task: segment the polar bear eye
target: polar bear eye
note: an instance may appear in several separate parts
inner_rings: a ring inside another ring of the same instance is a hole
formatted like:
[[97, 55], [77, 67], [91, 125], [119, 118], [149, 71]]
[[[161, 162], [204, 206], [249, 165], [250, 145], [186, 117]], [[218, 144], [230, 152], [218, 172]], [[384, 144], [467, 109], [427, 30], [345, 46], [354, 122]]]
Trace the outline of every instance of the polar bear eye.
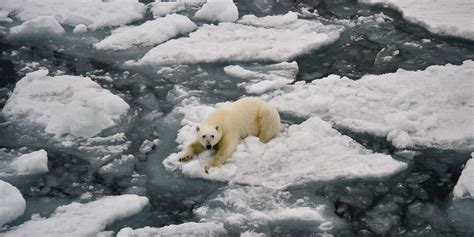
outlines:
[[214, 135], [211, 135], [211, 138], [214, 138]]
[[203, 135], [202, 138], [205, 138], [206, 136], [207, 135]]

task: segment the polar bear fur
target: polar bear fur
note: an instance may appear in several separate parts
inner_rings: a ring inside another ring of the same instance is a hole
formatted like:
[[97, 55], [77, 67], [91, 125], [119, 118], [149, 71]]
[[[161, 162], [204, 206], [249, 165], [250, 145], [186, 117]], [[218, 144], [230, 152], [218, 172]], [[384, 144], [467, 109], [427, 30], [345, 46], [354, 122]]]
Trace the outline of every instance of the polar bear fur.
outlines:
[[179, 161], [187, 161], [191, 159], [196, 155], [207, 149], [211, 149], [216, 148], [217, 152], [211, 161], [208, 162], [204, 168], [206, 174], [211, 167], [219, 167], [232, 155], [240, 141], [242, 139], [248, 136], [258, 136], [261, 142], [266, 143], [272, 139], [278, 132], [280, 128], [280, 118], [278, 112], [275, 107], [258, 98], [252, 97], [247, 97], [236, 101], [227, 106], [217, 109], [208, 116], [196, 129], [196, 139], [190, 144], [187, 147], [180, 157]]

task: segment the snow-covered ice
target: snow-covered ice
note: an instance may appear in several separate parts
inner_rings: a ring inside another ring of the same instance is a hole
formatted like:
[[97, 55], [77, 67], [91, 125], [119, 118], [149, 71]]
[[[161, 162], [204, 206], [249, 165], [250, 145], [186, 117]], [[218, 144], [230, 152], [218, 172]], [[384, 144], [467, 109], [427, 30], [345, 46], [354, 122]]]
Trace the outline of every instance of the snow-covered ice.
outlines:
[[149, 4], [150, 10], [155, 18], [161, 17], [165, 16], [169, 14], [176, 13], [183, 11], [189, 8], [193, 8], [198, 7], [205, 3], [207, 1], [205, 0], [178, 0], [174, 1], [167, 1], [165, 2], [157, 1]]
[[176, 14], [172, 14], [155, 20], [148, 21], [138, 26], [126, 26], [118, 28], [112, 31], [112, 34], [94, 45], [95, 48], [103, 50], [122, 50], [130, 48], [134, 46], [150, 46], [160, 44], [179, 35], [190, 32], [196, 29], [197, 27], [188, 17]]
[[10, 30], [10, 37], [17, 38], [23, 38], [21, 39], [30, 38], [44, 38], [48, 39], [52, 38], [56, 38], [60, 35], [65, 33], [65, 31], [61, 25], [57, 21], [54, 17], [50, 16], [41, 16], [28, 21], [27, 21], [18, 26], [12, 27]]
[[222, 224], [218, 224], [210, 222], [201, 223], [191, 222], [181, 224], [177, 225], [170, 225], [159, 228], [147, 227], [137, 229], [133, 229], [128, 227], [122, 229], [118, 232], [117, 237], [145, 237], [149, 236], [172, 237], [184, 237], [188, 236], [205, 237], [210, 237], [227, 236], [227, 233], [225, 229]]
[[8, 183], [0, 180], [0, 227], [14, 220], [19, 217], [24, 213], [26, 206], [26, 202], [19, 190], [15, 187]]
[[26, 154], [22, 155], [15, 159], [10, 165], [16, 172], [16, 173], [20, 175], [31, 174], [35, 174], [48, 172], [48, 167], [47, 163], [48, 161], [47, 152], [44, 150], [39, 150]]
[[147, 198], [135, 195], [129, 194], [128, 195], [112, 196], [104, 197], [98, 200], [83, 204], [79, 203], [74, 203], [58, 207], [53, 214], [47, 218], [41, 217], [33, 214], [32, 219], [16, 227], [11, 228], [6, 232], [1, 234], [5, 237], [30, 236], [33, 232], [35, 236], [54, 237], [70, 236], [73, 237], [94, 236], [101, 231], [108, 225], [116, 221], [139, 213], [149, 202]]
[[[281, 20], [272, 25], [267, 18], [254, 18], [250, 21], [246, 21], [249, 25], [230, 23], [221, 23], [218, 25], [204, 25], [194, 32], [190, 33], [189, 37], [185, 37], [168, 41], [152, 49], [141, 59], [136, 63], [130, 61], [130, 64], [147, 65], [158, 65], [211, 62], [260, 61], [269, 61], [282, 62], [290, 60], [300, 55], [330, 44], [337, 40], [342, 29], [340, 26], [330, 25], [324, 25], [320, 22], [297, 19], [296, 13], [296, 18], [291, 15], [291, 20]], [[287, 18], [285, 14], [278, 16], [272, 16], [276, 19]]]
[[11, 96], [8, 100], [2, 112], [9, 120], [16, 121], [20, 119], [22, 122], [38, 124], [44, 126], [47, 133], [59, 135], [68, 134], [78, 137], [90, 137], [98, 133], [103, 129], [115, 125], [122, 115], [128, 111], [129, 106], [124, 100], [105, 89], [101, 88], [99, 84], [86, 77], [64, 75], [52, 77], [48, 76], [48, 70], [40, 70], [28, 74], [18, 82]]
[[471, 159], [467, 161], [463, 170], [460, 177], [459, 178], [457, 183], [453, 190], [453, 198], [456, 199], [469, 198], [474, 199], [474, 152], [472, 153], [471, 154]]
[[415, 1], [399, 0], [358, 0], [361, 2], [372, 4], [383, 4], [400, 11], [404, 18], [412, 23], [419, 24], [424, 27], [432, 33], [463, 38], [465, 39], [474, 40], [474, 20], [473, 16], [474, 8], [474, 2], [470, 0], [453, 0], [449, 1], [441, 0], [419, 0]]
[[146, 9], [145, 5], [136, 0], [111, 0], [107, 1], [91, 0], [76, 0], [72, 1], [54, 0], [2, 0], [1, 6], [4, 11], [12, 12], [13, 16], [23, 21], [27, 21], [42, 16], [53, 16], [59, 23], [67, 25], [75, 26], [79, 24], [83, 24], [94, 30], [99, 28], [124, 25], [141, 19], [145, 16]]
[[247, 92], [250, 93], [260, 94], [268, 91], [280, 88], [294, 81], [298, 73], [298, 66], [296, 62], [284, 62], [282, 63], [267, 65], [246, 66], [232, 65], [224, 67], [225, 73], [233, 77], [239, 78], [243, 79], [247, 81], [238, 85], [244, 87]]
[[367, 75], [356, 81], [334, 75], [318, 80], [308, 84], [300, 83], [283, 88], [273, 93], [270, 100], [281, 111], [305, 117], [318, 116], [335, 124], [359, 132], [364, 132], [385, 137], [397, 147], [402, 148], [420, 146], [467, 149], [474, 147], [474, 123], [472, 119], [474, 112], [473, 80], [474, 62], [469, 60], [460, 65], [430, 66], [426, 70], [414, 71], [407, 71], [400, 69], [394, 73], [379, 75]]
[[[312, 183], [320, 181], [330, 181], [338, 179], [381, 177], [388, 176], [399, 172], [407, 167], [406, 163], [397, 161], [388, 155], [374, 153], [366, 149], [347, 136], [342, 135], [321, 119], [313, 117], [298, 125], [293, 125], [284, 128], [278, 136], [266, 144], [261, 143], [257, 137], [248, 137], [241, 142], [232, 156], [222, 167], [210, 169], [209, 174], [204, 173], [203, 168], [206, 161], [212, 157], [209, 151], [200, 154], [199, 157], [185, 163], [179, 162], [177, 153], [172, 154], [162, 162], [165, 168], [170, 171], [178, 170], [188, 177], [225, 181], [255, 185], [261, 185], [274, 188], [284, 188]], [[181, 123], [184, 127], [179, 130], [177, 140], [181, 148], [193, 141], [195, 137], [195, 128], [209, 113], [213, 111], [213, 107], [196, 104], [189, 104], [180, 109], [186, 113]]]
[[195, 19], [207, 21], [212, 22], [234, 22], [238, 19], [239, 13], [237, 8], [233, 0], [207, 0], [207, 2], [203, 5], [201, 9], [196, 12], [194, 16]]
[[73, 33], [78, 34], [86, 33], [87, 31], [87, 26], [83, 24], [79, 24], [75, 26], [73, 30]]
[[455, 187], [454, 186], [453, 192], [452, 199], [449, 204], [447, 211], [449, 218], [452, 223], [456, 228], [474, 232], [474, 167], [474, 151], [471, 155], [471, 159], [467, 161]]

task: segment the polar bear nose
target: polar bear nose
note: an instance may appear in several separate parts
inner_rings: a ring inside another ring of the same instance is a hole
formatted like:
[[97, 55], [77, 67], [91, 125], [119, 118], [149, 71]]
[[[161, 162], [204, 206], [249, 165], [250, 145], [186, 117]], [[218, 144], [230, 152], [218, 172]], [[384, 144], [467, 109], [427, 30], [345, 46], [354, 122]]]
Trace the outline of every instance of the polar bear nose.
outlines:
[[206, 147], [207, 149], [211, 149], [213, 147], [211, 145], [207, 145]]

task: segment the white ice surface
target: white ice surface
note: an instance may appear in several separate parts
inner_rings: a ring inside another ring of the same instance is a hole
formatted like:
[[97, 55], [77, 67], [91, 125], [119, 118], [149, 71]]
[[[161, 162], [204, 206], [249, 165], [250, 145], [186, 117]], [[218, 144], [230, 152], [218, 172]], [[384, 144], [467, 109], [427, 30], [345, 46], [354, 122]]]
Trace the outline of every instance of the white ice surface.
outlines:
[[15, 187], [8, 183], [0, 180], [0, 227], [14, 220], [19, 217], [24, 213], [26, 206], [26, 202], [19, 190]]
[[238, 85], [244, 87], [247, 92], [250, 93], [260, 94], [268, 91], [280, 88], [287, 85], [295, 80], [299, 69], [297, 63], [293, 61], [289, 63], [287, 62], [262, 66], [258, 65], [254, 66], [246, 66], [232, 65], [224, 67], [225, 73], [233, 77], [243, 79], [247, 81]]
[[95, 0], [76, 0], [72, 1], [54, 0], [1, 0], [0, 8], [12, 12], [15, 17], [23, 21], [31, 20], [40, 16], [53, 16], [58, 22], [62, 24], [75, 26], [79, 24], [87, 25], [89, 29], [96, 29], [105, 27], [125, 25], [143, 18], [146, 11], [145, 5], [135, 0], [111, 0], [107, 1]]
[[65, 31], [61, 25], [57, 21], [54, 17], [50, 16], [41, 16], [22, 23], [21, 25], [10, 28], [10, 37], [17, 38], [54, 38], [60, 35], [65, 33]]
[[103, 129], [115, 125], [122, 115], [128, 111], [129, 106], [124, 100], [105, 89], [101, 88], [99, 84], [86, 77], [62, 75], [53, 77], [47, 76], [48, 70], [40, 70], [35, 72], [29, 73], [17, 83], [15, 88], [2, 111], [5, 116], [11, 120], [16, 120], [20, 119], [22, 122], [38, 124], [44, 126], [47, 133], [59, 135], [64, 134], [70, 134], [77, 137], [90, 137], [98, 133]]
[[238, 19], [239, 15], [238, 10], [233, 0], [207, 0], [207, 1], [202, 7], [202, 8], [195, 13], [194, 18], [199, 20], [203, 20], [211, 22], [234, 22]]
[[[163, 164], [168, 171], [178, 170], [189, 177], [256, 185], [261, 185], [278, 189], [321, 181], [330, 181], [338, 179], [381, 177], [394, 174], [406, 168], [407, 164], [395, 160], [390, 156], [371, 152], [350, 138], [342, 135], [325, 122], [316, 117], [313, 117], [299, 125], [293, 125], [284, 128], [278, 136], [266, 144], [261, 143], [256, 137], [248, 137], [240, 143], [232, 156], [222, 167], [210, 169], [209, 174], [204, 173], [203, 167], [210, 158], [212, 154], [208, 151], [202, 153], [197, 158], [185, 163], [178, 161], [178, 154], [172, 154], [164, 160]], [[213, 111], [213, 107], [196, 104], [190, 104], [178, 109], [186, 115], [180, 123], [184, 126], [179, 130], [177, 140], [181, 148], [193, 141], [195, 137], [195, 128], [209, 113]]]
[[383, 4], [393, 8], [401, 12], [403, 16], [406, 20], [416, 24], [419, 24], [431, 32], [438, 34], [463, 38], [471, 40], [474, 40], [474, 2], [471, 0], [452, 0], [448, 1], [444, 0], [418, 0], [414, 1], [406, 0], [360, 0], [358, 1], [373, 4]]
[[471, 159], [467, 161], [459, 179], [453, 191], [453, 198], [455, 199], [470, 198], [474, 198], [474, 152], [472, 153], [471, 154]]
[[288, 13], [287, 15], [275, 16], [275, 19], [286, 18], [290, 14], [291, 20], [276, 24], [265, 27], [251, 25], [263, 25], [259, 22], [268, 22], [268, 18], [257, 18], [244, 22], [249, 25], [230, 23], [221, 23], [218, 25], [204, 25], [194, 32], [190, 33], [189, 37], [185, 37], [168, 41], [152, 49], [140, 60], [136, 63], [130, 62], [131, 64], [146, 65], [158, 65], [192, 63], [213, 62], [258, 61], [271, 61], [280, 62], [287, 61], [293, 58], [332, 43], [337, 40], [342, 29], [340, 26], [328, 25], [324, 25], [320, 22], [303, 20], [293, 17], [294, 13]]
[[134, 215], [140, 212], [149, 203], [148, 198], [130, 194], [118, 196], [109, 196], [84, 204], [78, 203], [74, 203], [67, 205], [58, 207], [52, 215], [47, 218], [43, 218], [36, 215], [30, 220], [22, 224], [7, 231], [3, 236], [4, 237], [31, 236], [34, 232], [34, 236], [43, 237], [61, 237], [66, 236], [75, 237], [94, 236], [101, 231], [105, 229], [107, 225], [111, 224], [115, 221]]
[[136, 229], [132, 229], [128, 227], [122, 229], [118, 232], [117, 237], [147, 237], [151, 236], [170, 237], [185, 237], [189, 236], [202, 237], [208, 237], [227, 236], [227, 233], [222, 224], [218, 224], [210, 222], [204, 223], [188, 222], [183, 224], [175, 225], [170, 225], [163, 227], [159, 228], [147, 227]]
[[176, 14], [172, 14], [155, 20], [148, 21], [138, 26], [126, 26], [118, 28], [112, 31], [112, 34], [94, 45], [95, 48], [103, 50], [122, 50], [137, 46], [150, 46], [160, 44], [179, 35], [190, 32], [196, 29], [197, 27], [188, 17]]
[[385, 137], [397, 147], [402, 148], [417, 146], [468, 149], [474, 147], [474, 98], [472, 90], [474, 86], [474, 61], [466, 61], [461, 65], [431, 66], [425, 70], [417, 71], [411, 71], [399, 70], [395, 73], [365, 76], [356, 81], [334, 75], [307, 84], [303, 83], [298, 83], [275, 92], [267, 98], [273, 97], [270, 101], [281, 111], [304, 117], [318, 116], [335, 124], [359, 132], [364, 132]]
[[30, 174], [35, 174], [49, 172], [47, 164], [48, 160], [47, 152], [44, 150], [39, 150], [26, 154], [22, 155], [15, 159], [10, 165], [16, 172], [16, 173], [21, 175]]

